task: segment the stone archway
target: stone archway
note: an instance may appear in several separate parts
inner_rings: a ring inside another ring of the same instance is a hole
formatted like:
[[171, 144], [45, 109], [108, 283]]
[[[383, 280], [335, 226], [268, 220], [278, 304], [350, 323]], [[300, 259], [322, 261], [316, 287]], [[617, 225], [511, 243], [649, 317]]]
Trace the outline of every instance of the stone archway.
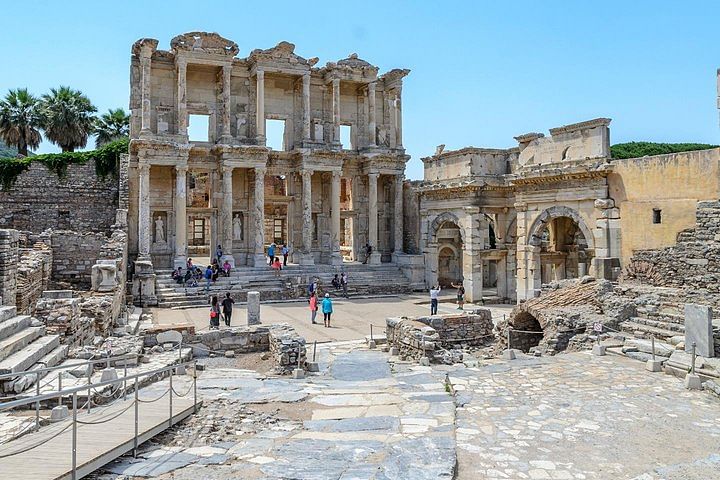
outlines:
[[438, 250], [438, 283], [443, 287], [449, 288], [452, 284], [460, 282], [462, 279], [462, 274], [461, 253], [452, 245], [443, 244]]
[[426, 271], [426, 283], [428, 287], [436, 284], [440, 281], [448, 286], [450, 282], [458, 282], [463, 280], [463, 250], [465, 239], [465, 232], [458, 216], [450, 212], [443, 212], [434, 218], [428, 227], [425, 255]]
[[527, 353], [532, 348], [538, 346], [543, 338], [544, 333], [540, 321], [533, 315], [529, 312], [525, 311], [519, 311], [510, 321], [510, 348], [515, 348]]

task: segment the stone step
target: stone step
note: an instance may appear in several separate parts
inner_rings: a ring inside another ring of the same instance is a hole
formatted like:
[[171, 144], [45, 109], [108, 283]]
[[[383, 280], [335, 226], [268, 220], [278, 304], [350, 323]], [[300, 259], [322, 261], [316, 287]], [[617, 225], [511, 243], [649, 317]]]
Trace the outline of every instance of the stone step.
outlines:
[[0, 360], [4, 360], [13, 354], [23, 349], [36, 339], [45, 333], [45, 326], [40, 327], [29, 327], [0, 341]]
[[[48, 354], [53, 350], [60, 346], [60, 335], [48, 335], [42, 337], [31, 343], [24, 348], [9, 356], [0, 362], [0, 374], [13, 373], [26, 370], [39, 361], [43, 357]], [[38, 329], [43, 330], [43, 327], [37, 327]]]
[[[48, 353], [38, 360], [28, 371], [44, 368], [53, 367], [61, 363], [67, 356], [69, 346], [65, 345], [58, 345]], [[21, 377], [17, 377], [7, 382], [2, 385], [4, 392], [21, 393], [26, 390], [35, 383], [37, 377], [34, 375], [24, 375]], [[46, 377], [49, 372], [41, 372], [40, 378]], [[34, 342], [31, 346], [40, 341]], [[53, 375], [57, 378], [56, 374]]]
[[32, 320], [29, 315], [20, 315], [4, 321], [0, 322], [0, 340], [8, 337], [23, 330], [31, 325]]
[[659, 320], [640, 317], [632, 317], [630, 321], [648, 326], [662, 329], [677, 332], [676, 334], [684, 334], [685, 330], [684, 325], [671, 322], [666, 322]]
[[0, 322], [3, 322], [16, 316], [17, 315], [17, 311], [15, 306], [0, 306]]
[[639, 337], [648, 336], [654, 336], [661, 339], [667, 339], [678, 335], [678, 332], [661, 328], [654, 327], [629, 321], [625, 321], [620, 324], [621, 328], [621, 331], [632, 334]]

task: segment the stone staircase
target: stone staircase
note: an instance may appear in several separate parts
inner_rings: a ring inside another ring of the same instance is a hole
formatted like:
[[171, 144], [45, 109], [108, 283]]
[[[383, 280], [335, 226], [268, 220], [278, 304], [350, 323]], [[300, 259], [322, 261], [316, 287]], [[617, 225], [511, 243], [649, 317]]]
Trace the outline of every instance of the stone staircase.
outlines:
[[666, 341], [675, 336], [684, 336], [685, 331], [684, 322], [682, 291], [672, 288], [654, 287], [637, 289], [635, 301], [637, 305], [637, 315], [620, 324], [621, 330], [638, 338], [648, 338], [652, 336], [659, 340]]
[[[27, 315], [17, 315], [16, 306], [1, 306], [0, 311], [0, 374], [8, 374], [56, 365], [66, 357], [68, 349], [67, 345], [60, 345], [60, 335], [45, 335], [45, 326], [33, 326], [31, 317]], [[34, 375], [0, 380], [0, 389], [4, 392], [10, 392], [19, 393], [34, 384], [36, 379]], [[41, 378], [46, 375], [40, 374]]]
[[304, 298], [307, 294], [307, 286], [311, 278], [319, 278], [321, 292], [335, 293], [331, 283], [334, 274], [346, 271], [349, 280], [348, 291], [349, 296], [365, 296], [409, 293], [411, 289], [409, 282], [398, 266], [392, 264], [368, 265], [351, 263], [341, 266], [321, 265], [307, 266], [289, 265], [282, 270], [280, 278], [268, 267], [241, 267], [234, 269], [229, 277], [220, 276], [216, 282], [211, 285], [208, 295], [205, 291], [205, 280], [200, 281], [197, 287], [183, 287], [174, 282], [171, 277], [172, 270], [157, 270], [156, 291], [159, 307], [181, 309], [208, 305], [208, 297], [214, 295], [223, 296], [229, 291], [236, 301], [245, 302], [248, 291], [260, 291], [261, 300], [286, 300]]

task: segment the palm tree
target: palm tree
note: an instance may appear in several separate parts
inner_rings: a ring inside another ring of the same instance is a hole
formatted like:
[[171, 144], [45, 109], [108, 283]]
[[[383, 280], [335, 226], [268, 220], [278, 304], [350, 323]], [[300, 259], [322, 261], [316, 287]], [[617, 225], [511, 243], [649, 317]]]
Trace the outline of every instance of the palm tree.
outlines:
[[42, 95], [41, 105], [42, 123], [47, 139], [60, 146], [63, 152], [72, 152], [77, 148], [86, 147], [88, 137], [94, 130], [95, 118], [92, 114], [98, 111], [88, 98], [79, 91], [66, 86], [62, 86], [57, 89], [51, 89], [49, 94]]
[[8, 145], [16, 147], [20, 155], [28, 156], [28, 148], [37, 149], [42, 139], [38, 128], [41, 124], [41, 120], [38, 107], [38, 99], [25, 89], [10, 90], [0, 104], [0, 138]]
[[108, 112], [96, 119], [94, 132], [96, 136], [96, 149], [113, 141], [129, 137], [129, 130], [130, 116], [121, 108], [116, 109], [109, 109]]

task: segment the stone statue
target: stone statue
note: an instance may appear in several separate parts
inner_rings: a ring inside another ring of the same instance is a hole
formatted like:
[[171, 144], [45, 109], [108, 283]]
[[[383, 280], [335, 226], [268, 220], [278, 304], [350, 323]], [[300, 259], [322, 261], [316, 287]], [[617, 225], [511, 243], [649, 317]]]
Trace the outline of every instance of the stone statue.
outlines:
[[155, 223], [155, 243], [164, 243], [165, 241], [164, 223], [161, 217], [157, 216]]
[[242, 240], [243, 235], [242, 226], [242, 219], [239, 214], [235, 214], [234, 218], [233, 219], [233, 239], [236, 240]]

